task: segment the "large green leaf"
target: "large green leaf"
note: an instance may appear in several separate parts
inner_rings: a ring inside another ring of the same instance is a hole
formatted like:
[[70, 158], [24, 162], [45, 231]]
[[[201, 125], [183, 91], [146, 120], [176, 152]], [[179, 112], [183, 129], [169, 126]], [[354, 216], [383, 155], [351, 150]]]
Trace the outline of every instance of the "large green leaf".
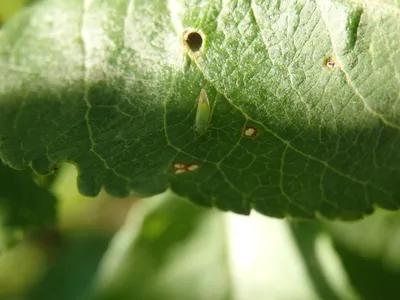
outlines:
[[[162, 192], [169, 187], [176, 193], [199, 204], [246, 214], [253, 208], [265, 214], [277, 217], [289, 216], [312, 218], [318, 213], [328, 217], [355, 218], [372, 211], [374, 204], [390, 209], [398, 208], [400, 201], [400, 88], [400, 61], [395, 57], [400, 47], [400, 11], [395, 1], [296, 0], [234, 1], [200, 0], [196, 1], [86, 0], [47, 0], [25, 10], [4, 28], [0, 42], [0, 151], [2, 160], [15, 168], [33, 167], [37, 172], [48, 173], [52, 166], [62, 161], [74, 162], [79, 171], [78, 186], [85, 195], [96, 195], [103, 186], [111, 194], [121, 196], [132, 190], [144, 196]], [[194, 126], [200, 89], [207, 92], [212, 112], [209, 131], [202, 135], [197, 134]]]

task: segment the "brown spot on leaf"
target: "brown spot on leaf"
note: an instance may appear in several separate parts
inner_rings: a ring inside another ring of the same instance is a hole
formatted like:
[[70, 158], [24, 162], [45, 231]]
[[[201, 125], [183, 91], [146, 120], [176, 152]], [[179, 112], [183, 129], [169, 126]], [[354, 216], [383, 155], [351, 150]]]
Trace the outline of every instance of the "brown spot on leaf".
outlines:
[[246, 126], [244, 130], [243, 131], [243, 135], [247, 137], [253, 137], [257, 136], [258, 132], [257, 128], [250, 126]]
[[196, 170], [201, 166], [198, 164], [191, 164], [175, 163], [173, 166], [173, 170], [174, 174], [180, 174], [188, 172], [191, 172]]
[[333, 56], [330, 56], [325, 59], [324, 64], [329, 70], [333, 71], [338, 68], [338, 63]]

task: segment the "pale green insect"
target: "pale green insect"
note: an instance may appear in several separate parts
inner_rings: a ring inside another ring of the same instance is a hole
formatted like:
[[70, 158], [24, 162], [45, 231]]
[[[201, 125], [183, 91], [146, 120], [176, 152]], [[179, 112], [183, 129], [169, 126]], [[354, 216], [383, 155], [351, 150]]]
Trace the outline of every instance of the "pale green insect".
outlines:
[[207, 131], [209, 127], [211, 119], [211, 112], [209, 100], [206, 92], [203, 88], [200, 93], [200, 95], [198, 99], [198, 105], [196, 115], [195, 124], [195, 128], [197, 132], [201, 135], [205, 134]]

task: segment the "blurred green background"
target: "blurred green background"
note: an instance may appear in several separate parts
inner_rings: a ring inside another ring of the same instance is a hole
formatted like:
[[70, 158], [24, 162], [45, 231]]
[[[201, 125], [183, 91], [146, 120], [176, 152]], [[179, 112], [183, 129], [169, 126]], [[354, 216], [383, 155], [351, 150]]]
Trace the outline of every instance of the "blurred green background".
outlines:
[[[147, 199], [134, 198], [114, 199], [104, 193], [94, 199], [81, 196], [76, 189], [76, 169], [68, 164], [61, 166], [51, 177], [38, 177], [29, 171], [15, 172], [0, 165], [0, 299], [65, 300], [85, 299], [92, 300], [154, 300], [239, 300], [262, 299], [274, 300], [353, 299], [400, 299], [400, 213], [377, 210], [373, 215], [356, 222], [330, 222], [326, 221], [304, 222], [268, 218], [255, 213], [248, 217], [197, 207], [169, 192]], [[0, 19], [3, 23], [30, 1], [16, 0], [0, 0]], [[21, 191], [21, 185], [29, 186], [28, 192]], [[19, 220], [29, 220], [29, 226]]]

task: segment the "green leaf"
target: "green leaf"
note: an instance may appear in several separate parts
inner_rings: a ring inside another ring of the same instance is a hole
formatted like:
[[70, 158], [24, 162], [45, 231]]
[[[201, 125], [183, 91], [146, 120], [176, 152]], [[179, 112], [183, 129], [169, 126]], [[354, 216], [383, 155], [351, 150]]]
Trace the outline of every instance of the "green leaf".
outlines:
[[6, 166], [0, 163], [0, 225], [6, 228], [20, 229], [25, 230], [54, 225], [56, 218], [56, 198], [46, 189], [42, 188], [36, 184], [34, 176], [31, 170], [21, 171], [13, 170]]
[[[400, 87], [400, 60], [394, 58], [400, 46], [400, 11], [395, 2], [329, 0], [265, 1], [204, 1], [47, 0], [23, 11], [5, 27], [0, 42], [0, 156], [3, 161], [15, 168], [24, 168], [30, 165], [38, 172], [45, 174], [56, 164], [65, 161], [73, 162], [79, 170], [78, 184], [81, 193], [95, 196], [103, 186], [111, 195], [122, 196], [133, 190], [144, 196], [160, 193], [168, 188], [198, 204], [246, 214], [253, 208], [264, 214], [277, 217], [292, 216], [312, 219], [318, 213], [330, 218], [356, 218], [372, 211], [375, 204], [388, 209], [397, 209], [400, 202]], [[203, 135], [196, 134], [195, 121], [198, 98], [202, 88], [210, 98], [211, 119], [208, 131]]]
[[336, 243], [348, 248], [356, 254], [366, 258], [380, 260], [385, 267], [395, 272], [400, 272], [400, 214], [397, 212], [389, 212], [381, 210], [377, 210], [373, 215], [360, 221], [349, 224], [338, 222], [332, 223], [328, 223], [327, 226]]
[[372, 216], [353, 223], [332, 222], [325, 225], [332, 237], [337, 251], [342, 259], [344, 268], [354, 286], [362, 296], [363, 299], [397, 299], [400, 291], [398, 284], [400, 277], [400, 239], [399, 234], [400, 216], [399, 212], [389, 212], [381, 210], [377, 210]]
[[110, 237], [105, 234], [94, 234], [91, 232], [83, 232], [79, 233], [70, 233], [62, 238], [62, 245], [58, 251], [54, 264], [42, 279], [31, 291], [26, 299], [36, 299], [51, 300], [55, 299], [66, 300], [74, 300], [83, 299], [89, 295], [90, 291], [91, 282], [96, 271], [100, 260], [103, 254], [107, 248]]
[[343, 265], [351, 283], [357, 290], [357, 292], [361, 295], [360, 299], [367, 300], [374, 300], [378, 299], [393, 300], [397, 299], [400, 292], [400, 289], [398, 285], [400, 278], [399, 272], [394, 271], [384, 266], [381, 261], [361, 256], [350, 249], [336, 243], [335, 247], [343, 263]]
[[[46, 253], [20, 253], [16, 247], [4, 257], [0, 255], [0, 266], [11, 271], [0, 280], [0, 294], [16, 295], [28, 299], [89, 299], [93, 300], [124, 299], [168, 300], [199, 299], [232, 300], [247, 299], [306, 300], [329, 299], [354, 300], [359, 299], [352, 289], [329, 242], [329, 236], [324, 235], [319, 222], [289, 224], [285, 221], [267, 218], [255, 213], [248, 217], [229, 214], [224, 214], [198, 207], [168, 192], [161, 195], [135, 202], [124, 225], [112, 239], [105, 255], [101, 258], [110, 238], [109, 232], [101, 226], [95, 226], [90, 230], [78, 226], [72, 231], [65, 228], [61, 234], [61, 240], [51, 233], [40, 235], [33, 245]], [[107, 211], [110, 218], [116, 217], [124, 204], [115, 207]], [[88, 211], [86, 207], [81, 211], [91, 221], [90, 212], [93, 208]], [[19, 267], [14, 266], [22, 259], [26, 263]], [[23, 297], [31, 289], [29, 297]], [[48, 272], [48, 263], [52, 266]], [[286, 288], [289, 281], [290, 289]]]
[[[338, 273], [340, 262], [332, 258], [332, 246], [319, 243], [321, 235], [320, 223], [297, 223], [290, 225], [285, 221], [267, 218], [255, 213], [248, 217], [218, 213], [196, 207], [168, 193], [149, 199], [144, 199], [133, 207], [125, 224], [113, 239], [99, 269], [92, 300], [127, 299], [165, 300], [198, 299], [234, 300], [245, 299], [274, 299], [278, 300], [297, 299], [333, 299], [350, 300], [359, 299], [354, 293], [346, 278], [346, 274]], [[287, 282], [291, 283], [291, 288], [287, 290]]]
[[[97, 277], [93, 299], [100, 300], [123, 299], [157, 299], [168, 300], [189, 299], [198, 300], [205, 299], [226, 300], [231, 299], [231, 282], [226, 241], [226, 232], [223, 217], [220, 213], [198, 208], [168, 192], [149, 199], [142, 199], [138, 204], [133, 206], [126, 223], [115, 236], [103, 260]], [[202, 275], [206, 269], [207, 277]]]

